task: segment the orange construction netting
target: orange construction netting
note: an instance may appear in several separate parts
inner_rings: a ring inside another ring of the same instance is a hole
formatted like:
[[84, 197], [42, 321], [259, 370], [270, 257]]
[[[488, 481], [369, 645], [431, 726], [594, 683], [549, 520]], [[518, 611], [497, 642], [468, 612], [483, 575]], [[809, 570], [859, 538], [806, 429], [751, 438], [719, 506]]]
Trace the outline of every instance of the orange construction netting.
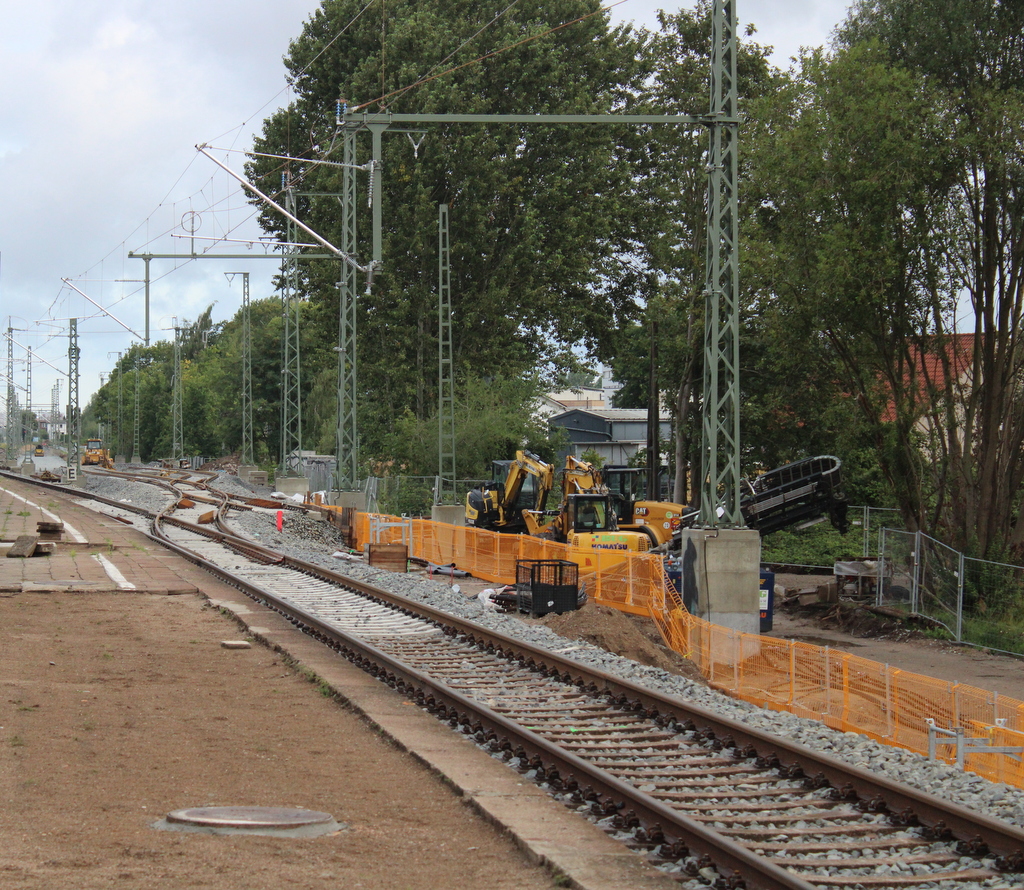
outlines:
[[[1024, 788], [1024, 702], [981, 689], [908, 672], [839, 650], [737, 631], [710, 623], [688, 613], [665, 573], [662, 560], [657, 554], [573, 550], [566, 545], [525, 535], [508, 535], [420, 519], [401, 520], [384, 516], [389, 525], [376, 531], [376, 543], [407, 542], [410, 556], [439, 565], [454, 565], [476, 577], [500, 584], [515, 583], [517, 560], [558, 559], [578, 563], [580, 582], [594, 602], [654, 620], [668, 646], [693, 662], [714, 688], [765, 707], [819, 720], [835, 729], [860, 733], [888, 744], [927, 754], [929, 746], [929, 720], [942, 729], [961, 730], [967, 739], [986, 740], [990, 746], [1021, 749], [1015, 753], [969, 753], [964, 759], [965, 768], [992, 780]], [[355, 523], [359, 547], [370, 540], [372, 516], [360, 513]], [[939, 744], [936, 754], [948, 763], [956, 759], [951, 746]]]

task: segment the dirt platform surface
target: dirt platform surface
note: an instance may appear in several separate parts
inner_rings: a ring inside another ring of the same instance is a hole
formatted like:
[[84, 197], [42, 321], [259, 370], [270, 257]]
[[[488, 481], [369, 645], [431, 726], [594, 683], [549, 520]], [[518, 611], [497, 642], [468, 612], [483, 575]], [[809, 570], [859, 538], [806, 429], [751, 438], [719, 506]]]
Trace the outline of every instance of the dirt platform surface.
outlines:
[[[24, 593], [0, 593], [0, 885], [7, 890], [203, 887], [248, 890], [331, 887], [435, 890], [475, 886], [513, 890], [538, 890], [555, 886], [551, 874], [527, 862], [513, 843], [471, 812], [434, 774], [395, 748], [266, 647], [227, 650], [220, 643], [239, 639], [239, 626], [195, 595], [164, 596], [124, 592]], [[331, 813], [345, 828], [318, 838], [241, 837], [162, 831], [150, 827], [172, 810], [206, 806], [295, 807]]]

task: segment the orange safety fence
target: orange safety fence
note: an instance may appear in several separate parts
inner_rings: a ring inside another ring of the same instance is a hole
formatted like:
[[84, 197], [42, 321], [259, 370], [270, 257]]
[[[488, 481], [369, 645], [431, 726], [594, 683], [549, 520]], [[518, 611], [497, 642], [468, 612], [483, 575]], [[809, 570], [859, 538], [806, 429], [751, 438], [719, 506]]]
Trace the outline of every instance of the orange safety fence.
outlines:
[[[526, 535], [508, 535], [417, 518], [377, 530], [378, 543], [409, 542], [409, 555], [439, 565], [454, 565], [475, 577], [501, 584], [515, 583], [517, 560], [549, 559], [570, 560], [580, 565], [580, 582], [594, 602], [654, 620], [668, 646], [693, 662], [714, 688], [761, 706], [821, 721], [834, 729], [861, 733], [884, 743], [928, 754], [928, 719], [943, 729], [963, 729], [966, 737], [988, 739], [991, 746], [1021, 749], [1015, 753], [970, 753], [964, 767], [992, 780], [1024, 788], [1024, 702], [981, 689], [908, 672], [836, 649], [741, 632], [689, 615], [667, 577], [660, 556], [648, 553], [574, 550], [563, 544]], [[371, 516], [360, 513], [355, 531], [360, 549], [370, 538]], [[948, 762], [955, 761], [955, 754], [948, 745], [939, 748], [939, 758]], [[396, 524], [397, 517], [380, 517]]]

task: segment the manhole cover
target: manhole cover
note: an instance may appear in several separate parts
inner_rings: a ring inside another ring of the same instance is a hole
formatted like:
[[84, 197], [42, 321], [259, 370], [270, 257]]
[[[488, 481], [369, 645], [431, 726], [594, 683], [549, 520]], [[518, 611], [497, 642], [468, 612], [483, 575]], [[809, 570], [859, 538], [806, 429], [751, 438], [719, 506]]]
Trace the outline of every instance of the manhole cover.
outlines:
[[306, 837], [317, 836], [334, 832], [345, 827], [335, 821], [332, 814], [296, 808], [261, 807], [257, 806], [226, 806], [222, 807], [199, 807], [173, 811], [152, 826], [159, 829], [224, 834], [249, 834]]

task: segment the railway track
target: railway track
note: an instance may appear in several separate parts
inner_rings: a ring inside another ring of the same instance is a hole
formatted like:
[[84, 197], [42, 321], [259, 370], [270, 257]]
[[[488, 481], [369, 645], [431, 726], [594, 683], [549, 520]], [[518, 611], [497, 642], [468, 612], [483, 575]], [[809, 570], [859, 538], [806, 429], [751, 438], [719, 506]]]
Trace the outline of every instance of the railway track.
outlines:
[[[852, 887], [876, 888], [915, 887], [1007, 888], [1024, 886], [1024, 831], [731, 720], [387, 592], [277, 552], [235, 534], [228, 523], [229, 511], [248, 507], [188, 473], [175, 481], [146, 479], [165, 486], [173, 506], [153, 519], [155, 537], [235, 586], [465, 734], [630, 845], [693, 886], [768, 888]], [[218, 524], [197, 522], [214, 505]]]

